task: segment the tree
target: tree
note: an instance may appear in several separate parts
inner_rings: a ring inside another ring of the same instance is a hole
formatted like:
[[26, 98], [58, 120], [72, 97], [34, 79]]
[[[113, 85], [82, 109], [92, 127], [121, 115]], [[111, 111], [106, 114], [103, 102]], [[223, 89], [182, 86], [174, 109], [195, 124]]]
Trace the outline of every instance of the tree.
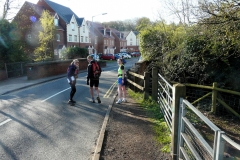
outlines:
[[142, 29], [147, 27], [152, 24], [149, 18], [145, 17], [143, 17], [136, 20], [136, 28], [138, 31], [142, 30]]
[[49, 11], [43, 11], [42, 15], [40, 18], [41, 28], [42, 26], [42, 31], [39, 31], [39, 47], [37, 47], [34, 51], [36, 58], [37, 62], [39, 60], [43, 60], [47, 58], [53, 58], [53, 41], [55, 37], [55, 33], [56, 29], [54, 25], [54, 18], [50, 15]]
[[15, 11], [17, 11], [20, 7], [21, 6], [19, 2], [20, 1], [12, 0], [0, 0], [0, 5], [1, 3], [2, 7], [0, 7], [1, 10], [2, 8], [2, 13], [0, 13], [0, 19], [3, 18], [1, 19], [12, 20], [13, 18], [14, 13], [15, 15]]
[[12, 62], [25, 61], [27, 60], [27, 56], [24, 51], [24, 49], [25, 43], [19, 40], [18, 38], [19, 36], [15, 25], [11, 23], [4, 19], [1, 19], [0, 22], [0, 63], [7, 63]]

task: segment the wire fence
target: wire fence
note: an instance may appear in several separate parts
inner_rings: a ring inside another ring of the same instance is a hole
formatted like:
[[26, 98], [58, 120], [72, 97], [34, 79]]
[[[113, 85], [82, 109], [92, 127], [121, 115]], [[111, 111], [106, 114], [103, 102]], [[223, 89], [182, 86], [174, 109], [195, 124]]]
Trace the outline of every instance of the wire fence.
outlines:
[[0, 63], [0, 70], [4, 70], [7, 75], [6, 76], [7, 78], [11, 78], [15, 77], [24, 76], [27, 74], [27, 70], [25, 66], [27, 62], [17, 62], [13, 63]]

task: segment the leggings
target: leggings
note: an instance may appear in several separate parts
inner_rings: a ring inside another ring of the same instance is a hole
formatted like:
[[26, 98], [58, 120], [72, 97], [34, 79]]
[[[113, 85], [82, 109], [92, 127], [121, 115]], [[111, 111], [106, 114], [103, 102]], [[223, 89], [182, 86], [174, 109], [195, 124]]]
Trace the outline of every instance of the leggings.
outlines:
[[76, 87], [75, 84], [76, 86], [76, 81], [72, 81], [74, 82], [70, 83], [71, 89], [70, 95], [70, 99], [71, 101], [76, 91]]

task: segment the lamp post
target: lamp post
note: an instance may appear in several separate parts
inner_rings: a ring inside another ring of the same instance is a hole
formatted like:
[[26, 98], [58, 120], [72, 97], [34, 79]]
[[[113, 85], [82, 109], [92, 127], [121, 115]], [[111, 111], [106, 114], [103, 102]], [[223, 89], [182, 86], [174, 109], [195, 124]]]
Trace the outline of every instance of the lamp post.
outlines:
[[106, 15], [108, 13], [103, 13], [101, 14], [97, 14], [99, 15], [92, 16], [92, 24], [93, 30], [93, 34], [94, 38], [93, 36], [94, 40], [94, 45], [93, 43], [94, 49], [94, 57], [96, 61], [96, 55], [95, 42], [95, 33], [93, 25], [94, 25], [93, 22], [93, 18], [100, 15]]

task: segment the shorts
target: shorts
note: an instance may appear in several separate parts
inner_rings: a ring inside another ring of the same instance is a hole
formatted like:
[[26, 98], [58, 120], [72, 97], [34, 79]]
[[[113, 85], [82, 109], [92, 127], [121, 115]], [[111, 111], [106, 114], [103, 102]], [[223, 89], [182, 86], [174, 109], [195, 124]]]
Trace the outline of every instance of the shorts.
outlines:
[[122, 77], [119, 77], [118, 80], [118, 85], [123, 85], [125, 86], [127, 84], [127, 80], [128, 79], [124, 78], [124, 83], [122, 84]]
[[92, 86], [98, 87], [99, 85], [99, 78], [98, 80], [90, 79], [90, 87], [94, 87]]

